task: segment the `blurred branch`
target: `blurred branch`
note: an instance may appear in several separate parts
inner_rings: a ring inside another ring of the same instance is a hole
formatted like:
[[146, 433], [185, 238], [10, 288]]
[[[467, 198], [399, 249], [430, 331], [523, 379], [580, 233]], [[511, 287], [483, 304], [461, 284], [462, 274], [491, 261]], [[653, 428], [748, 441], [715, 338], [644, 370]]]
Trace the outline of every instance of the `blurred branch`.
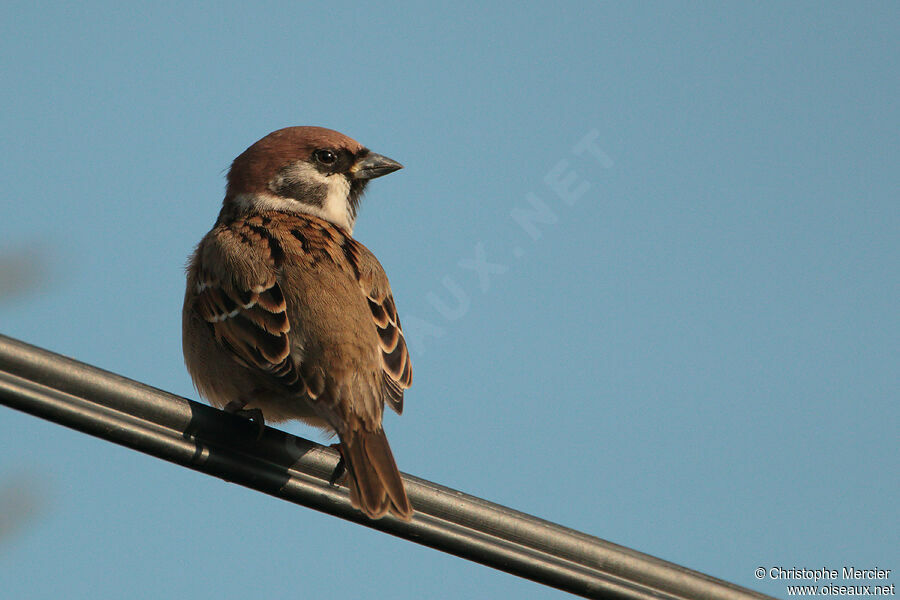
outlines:
[[0, 302], [7, 301], [39, 289], [46, 279], [47, 271], [47, 263], [43, 249], [27, 249], [5, 250], [0, 253]]
[[46, 498], [38, 479], [26, 472], [17, 472], [4, 478], [0, 485], [0, 542], [5, 541], [24, 527], [28, 522], [33, 520], [47, 506]]
[[268, 427], [260, 440], [255, 440], [255, 425], [238, 417], [0, 335], [0, 400], [13, 408], [220, 478], [529, 579], [586, 597], [640, 600], [658, 599], [761, 600], [766, 596], [641, 553], [415, 477], [403, 475], [416, 514], [409, 524], [388, 517], [373, 522], [351, 507], [345, 488], [328, 484], [338, 458], [336, 451]]

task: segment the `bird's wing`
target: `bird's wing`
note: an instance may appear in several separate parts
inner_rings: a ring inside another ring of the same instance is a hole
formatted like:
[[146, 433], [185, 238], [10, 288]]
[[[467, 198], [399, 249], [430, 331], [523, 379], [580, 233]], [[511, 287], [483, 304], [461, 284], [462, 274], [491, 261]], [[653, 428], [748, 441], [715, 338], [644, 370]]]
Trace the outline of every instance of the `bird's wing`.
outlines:
[[412, 382], [412, 368], [404, 336], [388, 280], [381, 265], [370, 251], [354, 239], [347, 237], [344, 243], [345, 253], [353, 267], [362, 291], [367, 299], [371, 314], [379, 336], [382, 362], [382, 387], [385, 399], [398, 414], [402, 413], [404, 390], [410, 387]]
[[284, 256], [279, 242], [256, 216], [214, 229], [201, 245], [197, 255], [194, 309], [210, 326], [218, 343], [241, 365], [268, 375], [292, 391], [303, 392], [306, 386], [297, 369], [298, 356], [291, 356], [292, 347], [289, 339], [290, 327], [285, 299], [276, 277]]

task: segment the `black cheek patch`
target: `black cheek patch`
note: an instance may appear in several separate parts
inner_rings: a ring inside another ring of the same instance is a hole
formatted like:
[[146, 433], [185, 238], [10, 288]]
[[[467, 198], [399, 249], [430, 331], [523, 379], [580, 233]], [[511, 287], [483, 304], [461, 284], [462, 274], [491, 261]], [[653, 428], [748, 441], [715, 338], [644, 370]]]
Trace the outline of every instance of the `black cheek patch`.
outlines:
[[274, 181], [270, 184], [270, 188], [279, 196], [291, 198], [307, 204], [322, 207], [327, 194], [327, 186], [323, 183], [293, 178], [284, 169]]

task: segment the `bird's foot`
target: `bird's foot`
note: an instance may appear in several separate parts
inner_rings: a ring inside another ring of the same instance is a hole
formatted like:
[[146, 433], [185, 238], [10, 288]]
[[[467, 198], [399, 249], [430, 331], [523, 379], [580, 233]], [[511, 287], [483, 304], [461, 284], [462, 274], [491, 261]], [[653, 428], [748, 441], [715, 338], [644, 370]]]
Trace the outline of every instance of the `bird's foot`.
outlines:
[[250, 409], [245, 408], [246, 403], [242, 401], [238, 400], [229, 402], [223, 409], [224, 411], [244, 418], [253, 423], [256, 427], [256, 440], [260, 440], [265, 429], [265, 422], [262, 410], [258, 408]]
[[333, 486], [343, 479], [347, 473], [343, 451], [340, 443], [332, 444], [329, 446], [338, 451], [340, 457], [330, 478], [329, 484]]

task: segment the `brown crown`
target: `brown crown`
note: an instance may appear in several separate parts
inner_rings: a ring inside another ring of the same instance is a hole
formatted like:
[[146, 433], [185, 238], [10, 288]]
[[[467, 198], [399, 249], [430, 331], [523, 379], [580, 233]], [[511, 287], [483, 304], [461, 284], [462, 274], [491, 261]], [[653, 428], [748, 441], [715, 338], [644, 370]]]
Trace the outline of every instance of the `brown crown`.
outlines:
[[313, 150], [321, 148], [339, 149], [344, 148], [355, 154], [364, 147], [358, 142], [336, 131], [326, 128], [310, 126], [298, 126], [280, 129], [267, 135], [249, 147], [233, 161], [228, 176], [227, 197], [244, 193], [265, 192], [269, 182], [278, 170], [291, 163], [300, 160], [308, 160]]

